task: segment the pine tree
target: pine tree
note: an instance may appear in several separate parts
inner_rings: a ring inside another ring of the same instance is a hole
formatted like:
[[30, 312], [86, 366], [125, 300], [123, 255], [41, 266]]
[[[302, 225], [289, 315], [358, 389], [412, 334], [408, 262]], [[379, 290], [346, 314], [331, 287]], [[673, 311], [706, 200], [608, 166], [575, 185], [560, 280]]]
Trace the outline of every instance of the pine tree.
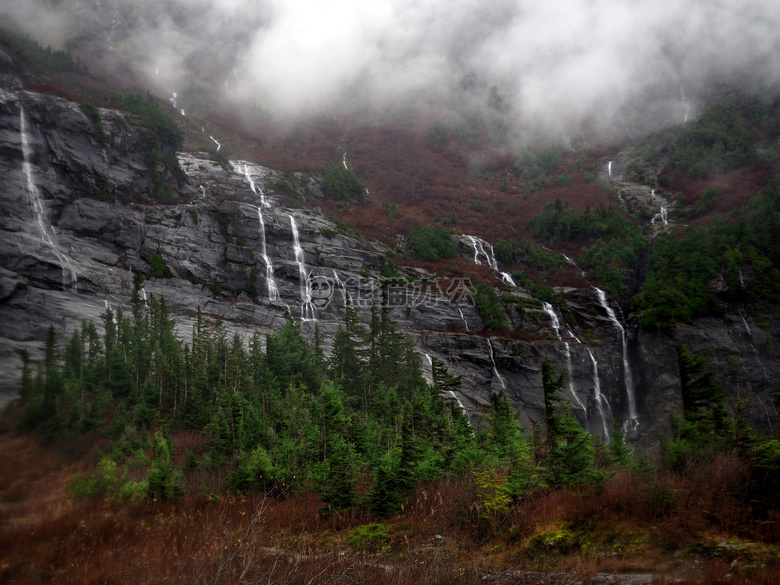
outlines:
[[359, 319], [358, 313], [348, 299], [345, 309], [344, 321], [335, 334], [330, 364], [331, 375], [338, 382], [348, 397], [362, 401], [364, 411], [368, 409], [368, 399], [366, 392], [365, 368], [366, 362], [366, 349], [365, 345], [366, 329]]
[[555, 485], [582, 485], [603, 477], [593, 467], [594, 448], [591, 435], [579, 427], [567, 408], [562, 409], [562, 413], [556, 412], [562, 403], [562, 399], [556, 394], [567, 385], [565, 372], [556, 377], [557, 372], [547, 356], [542, 363], [542, 377], [550, 468], [552, 472], [550, 482]]

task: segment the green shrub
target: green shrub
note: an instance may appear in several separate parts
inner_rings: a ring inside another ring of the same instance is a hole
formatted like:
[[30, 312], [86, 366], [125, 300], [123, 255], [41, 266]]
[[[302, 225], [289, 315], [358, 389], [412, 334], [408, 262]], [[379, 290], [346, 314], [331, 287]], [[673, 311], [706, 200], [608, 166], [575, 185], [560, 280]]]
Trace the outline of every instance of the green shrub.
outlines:
[[379, 552], [385, 548], [389, 542], [391, 537], [389, 529], [385, 524], [377, 523], [363, 524], [354, 528], [348, 532], [344, 539], [345, 544], [356, 552], [365, 553], [374, 553]]
[[96, 138], [101, 143], [105, 142], [107, 138], [97, 107], [92, 104], [85, 102], [81, 102], [80, 107], [87, 117], [92, 123]]
[[751, 126], [734, 105], [724, 104], [715, 107], [705, 112], [697, 119], [686, 126], [680, 133], [674, 144], [670, 162], [679, 174], [691, 177], [704, 177], [713, 172], [723, 173], [733, 169], [752, 164], [756, 159], [756, 150], [751, 140]]
[[431, 262], [435, 261], [439, 258], [450, 258], [457, 257], [458, 253], [457, 246], [453, 240], [451, 232], [445, 228], [423, 226], [412, 229], [407, 240], [408, 249], [412, 257], [416, 259]]
[[323, 191], [327, 197], [337, 201], [351, 201], [353, 200], [362, 201], [365, 193], [365, 187], [352, 170], [346, 168], [341, 164], [332, 163], [324, 165], [323, 170], [323, 180], [322, 185]]
[[152, 277], [159, 278], [170, 278], [173, 276], [170, 270], [166, 265], [158, 250], [158, 253], [148, 259], [148, 261], [152, 268]]
[[174, 151], [182, 148], [184, 141], [184, 137], [173, 118], [149, 95], [145, 97], [137, 93], [129, 91], [115, 93], [110, 102], [117, 108], [132, 113], [132, 121], [149, 130], [159, 139], [161, 145]]
[[695, 206], [690, 215], [693, 218], [701, 217], [711, 211], [717, 204], [721, 196], [721, 190], [715, 187], [708, 187], [699, 197]]
[[75, 499], [92, 498], [100, 498], [113, 496], [117, 489], [118, 483], [116, 462], [104, 457], [98, 462], [97, 469], [88, 475], [80, 474], [76, 476], [70, 481], [66, 487], [66, 491], [69, 496]]
[[474, 299], [475, 305], [483, 320], [486, 329], [493, 330], [506, 330], [508, 327], [499, 303], [499, 298], [495, 290], [491, 287], [482, 283], [477, 283]]

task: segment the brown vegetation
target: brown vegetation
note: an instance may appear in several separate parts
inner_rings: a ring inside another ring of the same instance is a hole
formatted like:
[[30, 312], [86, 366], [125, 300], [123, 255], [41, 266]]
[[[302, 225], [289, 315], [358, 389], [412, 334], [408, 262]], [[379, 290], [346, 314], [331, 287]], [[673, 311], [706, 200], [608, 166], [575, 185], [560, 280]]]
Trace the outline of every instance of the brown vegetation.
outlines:
[[[780, 575], [776, 544], [780, 535], [773, 523], [753, 524], [743, 491], [748, 470], [739, 459], [724, 455], [686, 475], [627, 472], [614, 476], [602, 486], [578, 490], [564, 489], [533, 493], [511, 507], [507, 513], [488, 518], [478, 510], [480, 494], [471, 473], [419, 485], [408, 500], [402, 514], [383, 523], [379, 542], [361, 536], [356, 528], [383, 521], [359, 510], [331, 513], [316, 496], [308, 493], [271, 497], [256, 493], [215, 498], [196, 488], [176, 504], [151, 501], [129, 504], [97, 499], [69, 500], [64, 487], [84, 464], [67, 459], [58, 449], [41, 447], [33, 437], [4, 434], [0, 442], [0, 583], [163, 583], [431, 583], [526, 582], [523, 571], [561, 572], [587, 579], [597, 573], [654, 573], [662, 583], [776, 583]], [[175, 437], [177, 443], [194, 447], [192, 436]]]

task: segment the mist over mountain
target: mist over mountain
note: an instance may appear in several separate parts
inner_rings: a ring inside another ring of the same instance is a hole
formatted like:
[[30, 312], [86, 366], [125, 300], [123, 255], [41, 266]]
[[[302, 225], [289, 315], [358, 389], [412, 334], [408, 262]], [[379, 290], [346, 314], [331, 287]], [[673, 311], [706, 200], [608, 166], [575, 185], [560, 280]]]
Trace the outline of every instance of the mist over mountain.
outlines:
[[690, 1], [673, 3], [573, 0], [561, 3], [538, 3], [525, 0], [505, 0], [494, 3], [386, 0], [368, 4], [354, 0], [339, 0], [325, 4], [310, 1], [178, 0], [169, 2], [78, 0], [37, 0], [0, 6], [0, 15], [39, 40], [91, 55], [90, 64], [106, 76], [116, 69], [116, 58], [130, 62], [137, 82], [164, 95], [196, 86], [208, 93], [210, 99], [235, 107], [260, 109], [280, 121], [334, 112], [371, 111], [449, 106], [460, 115], [469, 115], [491, 102], [508, 119], [512, 136], [530, 138], [535, 130], [554, 135], [582, 133], [582, 125], [633, 136], [686, 119], [702, 109], [715, 83], [755, 90], [776, 83], [780, 69], [776, 59], [780, 14], [771, 0], [755, 0], [739, 3]]

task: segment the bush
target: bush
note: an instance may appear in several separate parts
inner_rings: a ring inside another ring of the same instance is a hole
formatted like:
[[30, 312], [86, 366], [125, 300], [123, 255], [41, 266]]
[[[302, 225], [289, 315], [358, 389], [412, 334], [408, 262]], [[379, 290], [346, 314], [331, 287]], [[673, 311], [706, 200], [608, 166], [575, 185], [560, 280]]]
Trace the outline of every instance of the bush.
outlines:
[[700, 117], [681, 131], [673, 148], [671, 163], [678, 173], [691, 177], [704, 177], [713, 172], [724, 173], [732, 169], [752, 164], [756, 159], [756, 150], [751, 140], [751, 129], [748, 122], [733, 105], [726, 104], [717, 106], [707, 111]]
[[323, 191], [327, 197], [337, 201], [348, 201], [353, 200], [362, 201], [365, 193], [365, 186], [350, 169], [345, 168], [342, 164], [324, 164], [323, 171], [323, 180], [322, 185]]
[[495, 330], [503, 330], [508, 328], [508, 326], [500, 306], [498, 296], [495, 290], [491, 287], [482, 283], [477, 283], [474, 299], [475, 305], [483, 320], [486, 329]]
[[439, 258], [452, 258], [458, 256], [458, 251], [457, 246], [453, 240], [451, 232], [445, 228], [431, 227], [418, 227], [411, 230], [407, 240], [408, 247], [411, 255], [414, 259], [430, 262], [436, 261]]
[[117, 475], [117, 466], [115, 462], [105, 457], [99, 461], [95, 471], [88, 475], [81, 474], [76, 476], [70, 481], [66, 487], [66, 491], [69, 496], [75, 499], [92, 498], [98, 498], [111, 496], [116, 492], [118, 484]]
[[387, 526], [380, 523], [372, 523], [358, 526], [349, 531], [344, 540], [345, 544], [351, 548], [356, 552], [367, 553], [374, 553], [379, 552], [384, 549], [389, 542], [391, 536]]
[[107, 139], [101, 119], [97, 107], [87, 102], [81, 102], [80, 107], [87, 117], [92, 123], [96, 138], [101, 143], [105, 142]]
[[159, 278], [170, 278], [173, 276], [169, 268], [166, 266], [164, 261], [159, 252], [147, 260], [152, 268], [152, 277]]
[[134, 122], [152, 132], [160, 141], [162, 146], [175, 150], [181, 149], [184, 142], [184, 137], [174, 120], [150, 95], [146, 97], [131, 91], [123, 91], [112, 96], [111, 103], [117, 108], [130, 112], [134, 117]]

